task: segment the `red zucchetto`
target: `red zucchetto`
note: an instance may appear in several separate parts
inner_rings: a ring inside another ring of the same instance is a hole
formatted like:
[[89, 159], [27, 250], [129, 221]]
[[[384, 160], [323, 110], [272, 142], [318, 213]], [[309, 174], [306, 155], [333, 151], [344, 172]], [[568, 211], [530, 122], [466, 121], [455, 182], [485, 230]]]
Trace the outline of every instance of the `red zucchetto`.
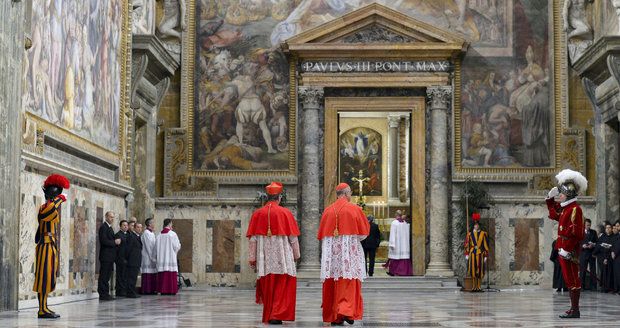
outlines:
[[341, 183], [337, 185], [335, 189], [337, 191], [343, 190], [347, 188], [351, 188], [350, 187], [347, 183]]
[[277, 182], [272, 182], [272, 183], [265, 187], [266, 193], [269, 195], [276, 195], [281, 194], [283, 190], [283, 186], [281, 183]]

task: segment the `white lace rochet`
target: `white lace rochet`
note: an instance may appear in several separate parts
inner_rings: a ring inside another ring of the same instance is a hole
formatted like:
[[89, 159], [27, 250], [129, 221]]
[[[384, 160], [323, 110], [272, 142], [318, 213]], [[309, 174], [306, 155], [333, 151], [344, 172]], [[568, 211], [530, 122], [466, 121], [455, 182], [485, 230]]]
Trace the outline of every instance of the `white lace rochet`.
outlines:
[[294, 257], [294, 247], [298, 247], [298, 238], [294, 236], [285, 236], [277, 235], [268, 237], [260, 235], [251, 236], [250, 242], [256, 242], [256, 264], [257, 278], [265, 276], [269, 274], [286, 274], [292, 276], [296, 276], [296, 267]]
[[322, 241], [321, 272], [321, 280], [332, 278], [336, 280], [341, 279], [357, 279], [362, 281], [366, 278], [364, 253], [360, 242], [367, 236], [351, 235], [344, 235], [336, 237], [325, 237]]

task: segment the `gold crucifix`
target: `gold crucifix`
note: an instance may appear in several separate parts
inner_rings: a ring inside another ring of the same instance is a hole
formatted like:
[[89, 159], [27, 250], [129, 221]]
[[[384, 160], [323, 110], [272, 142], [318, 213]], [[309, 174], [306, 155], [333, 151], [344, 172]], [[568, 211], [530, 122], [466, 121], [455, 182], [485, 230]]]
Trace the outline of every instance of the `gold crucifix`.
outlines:
[[359, 170], [358, 174], [358, 178], [352, 178], [352, 181], [357, 182], [359, 185], [359, 196], [361, 200], [363, 197], [363, 186], [364, 182], [368, 181], [371, 179], [369, 177], [365, 177], [364, 179], [363, 170]]

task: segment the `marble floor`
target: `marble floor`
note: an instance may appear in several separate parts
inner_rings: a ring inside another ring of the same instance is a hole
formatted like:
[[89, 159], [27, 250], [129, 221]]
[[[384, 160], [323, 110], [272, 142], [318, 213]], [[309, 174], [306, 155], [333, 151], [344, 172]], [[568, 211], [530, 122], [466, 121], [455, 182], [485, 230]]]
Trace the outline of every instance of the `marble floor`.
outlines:
[[[618, 327], [620, 315], [620, 296], [587, 292], [582, 295], [582, 319], [562, 320], [557, 318], [558, 313], [565, 310], [568, 304], [568, 294], [556, 294], [550, 290], [504, 290], [498, 293], [473, 293], [447, 292], [425, 293], [372, 291], [364, 294], [365, 306], [364, 320], [355, 322], [355, 326], [380, 327], [590, 327]], [[90, 300], [51, 306], [62, 318], [54, 320], [36, 320], [36, 309], [28, 309], [17, 312], [0, 312], [0, 327], [228, 327], [260, 327], [261, 307], [253, 303], [254, 291], [222, 288], [183, 289], [178, 296], [144, 296], [139, 299], [120, 299], [109, 303]], [[322, 327], [320, 306], [321, 295], [319, 290], [299, 290], [297, 305], [297, 322], [285, 322], [284, 327]]]

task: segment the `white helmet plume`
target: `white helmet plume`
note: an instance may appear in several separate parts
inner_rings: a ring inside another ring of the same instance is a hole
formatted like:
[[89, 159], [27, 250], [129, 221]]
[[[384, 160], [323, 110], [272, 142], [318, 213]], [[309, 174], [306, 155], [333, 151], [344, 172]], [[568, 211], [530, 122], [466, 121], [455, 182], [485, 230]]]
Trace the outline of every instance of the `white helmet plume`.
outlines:
[[573, 182], [577, 188], [577, 193], [584, 194], [587, 189], [588, 182], [586, 178], [579, 172], [572, 170], [568, 169], [564, 169], [555, 176], [558, 182], [558, 185], [563, 185], [568, 182]]

